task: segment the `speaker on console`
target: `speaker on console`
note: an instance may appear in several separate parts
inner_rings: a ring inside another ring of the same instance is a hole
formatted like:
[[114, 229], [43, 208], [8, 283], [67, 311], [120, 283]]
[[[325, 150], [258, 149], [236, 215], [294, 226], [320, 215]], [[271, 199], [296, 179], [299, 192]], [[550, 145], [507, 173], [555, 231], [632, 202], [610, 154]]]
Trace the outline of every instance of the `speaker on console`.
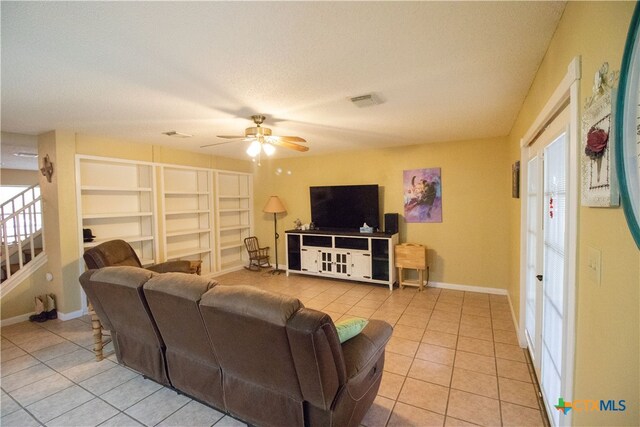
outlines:
[[384, 216], [384, 232], [387, 234], [394, 234], [398, 233], [398, 227], [399, 215], [396, 213], [385, 213]]

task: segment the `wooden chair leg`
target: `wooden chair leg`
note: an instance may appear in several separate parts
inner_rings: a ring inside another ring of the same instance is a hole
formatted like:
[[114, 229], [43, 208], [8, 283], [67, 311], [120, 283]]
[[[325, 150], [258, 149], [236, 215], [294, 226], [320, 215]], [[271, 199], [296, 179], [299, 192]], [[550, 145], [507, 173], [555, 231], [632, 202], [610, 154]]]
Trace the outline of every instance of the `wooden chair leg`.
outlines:
[[103, 347], [102, 330], [102, 326], [100, 321], [91, 304], [89, 302], [88, 310], [91, 317], [92, 330], [93, 330], [94, 345], [93, 350], [97, 361], [103, 360]]

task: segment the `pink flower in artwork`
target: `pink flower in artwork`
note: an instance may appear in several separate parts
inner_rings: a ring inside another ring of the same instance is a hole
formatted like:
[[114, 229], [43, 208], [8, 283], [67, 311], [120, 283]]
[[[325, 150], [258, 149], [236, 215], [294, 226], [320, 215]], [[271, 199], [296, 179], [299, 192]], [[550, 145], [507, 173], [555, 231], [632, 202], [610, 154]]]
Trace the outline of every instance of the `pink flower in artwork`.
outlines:
[[589, 131], [587, 135], [587, 141], [585, 149], [585, 154], [594, 161], [602, 157], [607, 146], [609, 136], [607, 132], [602, 129], [598, 128], [594, 126]]

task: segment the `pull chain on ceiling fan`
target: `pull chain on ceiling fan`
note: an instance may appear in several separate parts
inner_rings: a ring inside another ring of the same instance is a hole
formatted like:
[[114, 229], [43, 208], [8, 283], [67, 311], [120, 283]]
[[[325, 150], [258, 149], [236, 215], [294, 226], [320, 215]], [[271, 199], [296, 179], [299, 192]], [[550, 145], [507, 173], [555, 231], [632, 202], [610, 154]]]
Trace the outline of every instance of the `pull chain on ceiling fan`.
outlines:
[[258, 163], [260, 162], [259, 157], [263, 151], [267, 156], [271, 156], [275, 151], [276, 146], [303, 152], [310, 150], [307, 146], [300, 145], [299, 143], [306, 143], [306, 140], [297, 136], [278, 136], [272, 135], [271, 129], [260, 126], [266, 118], [264, 115], [254, 115], [250, 117], [257, 126], [245, 128], [245, 136], [218, 135], [218, 138], [231, 139], [232, 141], [204, 145], [200, 148], [222, 145], [236, 141], [250, 141], [251, 143], [246, 151], [248, 155], [254, 159], [258, 156]]

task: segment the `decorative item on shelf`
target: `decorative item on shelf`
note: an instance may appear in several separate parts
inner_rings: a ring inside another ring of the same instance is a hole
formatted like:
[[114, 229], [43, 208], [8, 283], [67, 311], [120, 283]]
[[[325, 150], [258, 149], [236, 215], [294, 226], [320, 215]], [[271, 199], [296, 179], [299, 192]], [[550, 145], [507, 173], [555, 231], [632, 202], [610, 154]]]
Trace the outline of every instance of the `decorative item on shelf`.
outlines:
[[520, 198], [520, 161], [516, 161], [512, 166], [512, 198]]
[[586, 101], [582, 121], [582, 139], [583, 143], [582, 166], [582, 205], [594, 207], [619, 206], [619, 193], [615, 170], [615, 165], [611, 160], [612, 150], [615, 140], [612, 124], [612, 98], [616, 96], [614, 86], [618, 76], [618, 72], [609, 72], [609, 65], [605, 62], [595, 74], [593, 93]]
[[286, 213], [286, 209], [280, 199], [276, 196], [271, 196], [267, 203], [263, 209], [263, 212], [268, 213], [273, 213], [274, 221], [274, 229], [275, 251], [275, 260], [276, 260], [274, 269], [271, 272], [271, 274], [279, 274], [284, 271], [279, 269], [278, 258], [278, 243], [279, 235], [277, 231], [277, 213]]
[[365, 222], [361, 228], [360, 226], [360, 232], [363, 233], [373, 233], [373, 227], [368, 226], [366, 222]]
[[296, 230], [301, 230], [302, 226], [302, 224], [299, 218], [298, 218], [294, 221], [295, 229]]
[[629, 229], [636, 244], [640, 250], [640, 58], [640, 3], [637, 2], [627, 36], [624, 54], [621, 67], [619, 88], [616, 101], [615, 130], [619, 140], [614, 149], [616, 157], [616, 166], [623, 208]]
[[83, 241], [86, 242], [92, 242], [96, 236], [93, 235], [92, 230], [87, 228], [83, 228]]
[[43, 165], [40, 169], [42, 175], [46, 177], [47, 180], [50, 184], [52, 181], [52, 177], [54, 170], [53, 164], [50, 160], [48, 154], [44, 157], [43, 161]]
[[404, 211], [406, 223], [433, 223], [442, 222], [442, 203], [441, 172], [441, 168], [424, 168], [426, 169], [404, 170], [403, 175], [404, 203]]

